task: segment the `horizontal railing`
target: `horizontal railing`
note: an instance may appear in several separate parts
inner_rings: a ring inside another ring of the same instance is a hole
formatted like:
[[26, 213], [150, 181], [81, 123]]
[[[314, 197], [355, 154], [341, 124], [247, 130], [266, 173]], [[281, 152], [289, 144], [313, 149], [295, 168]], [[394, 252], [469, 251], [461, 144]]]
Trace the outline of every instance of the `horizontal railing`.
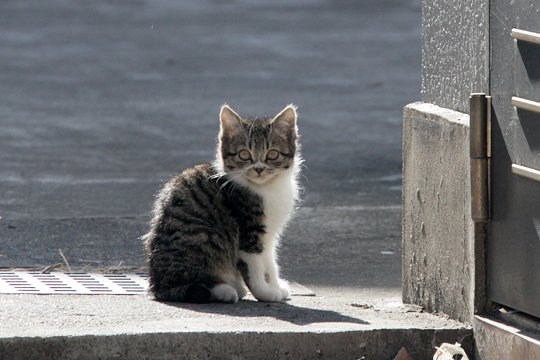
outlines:
[[540, 170], [538, 170], [528, 167], [516, 164], [512, 164], [512, 172], [517, 175], [528, 178], [536, 181], [540, 181]]
[[540, 45], [540, 33], [537, 33], [529, 31], [514, 28], [511, 32], [512, 37], [517, 40], [533, 43]]

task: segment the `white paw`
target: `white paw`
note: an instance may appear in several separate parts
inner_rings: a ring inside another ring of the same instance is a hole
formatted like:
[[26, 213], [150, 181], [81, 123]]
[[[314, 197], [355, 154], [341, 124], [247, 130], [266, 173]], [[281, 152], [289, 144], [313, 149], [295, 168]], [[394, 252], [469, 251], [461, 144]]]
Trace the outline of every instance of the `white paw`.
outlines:
[[279, 279], [278, 282], [279, 282], [279, 286], [281, 291], [282, 297], [283, 300], [288, 298], [290, 294], [290, 292], [289, 285], [287, 281], [282, 279]]
[[247, 294], [247, 290], [245, 286], [243, 285], [236, 287], [237, 292], [239, 300], [243, 299]]
[[214, 300], [221, 302], [230, 303], [236, 303], [239, 299], [237, 291], [231, 286], [227, 284], [221, 284], [212, 288], [211, 291]]
[[283, 295], [282, 289], [278, 287], [273, 287], [267, 284], [263, 285], [254, 287], [251, 290], [253, 295], [256, 299], [260, 301], [271, 302], [278, 302], [284, 300], [285, 298]]

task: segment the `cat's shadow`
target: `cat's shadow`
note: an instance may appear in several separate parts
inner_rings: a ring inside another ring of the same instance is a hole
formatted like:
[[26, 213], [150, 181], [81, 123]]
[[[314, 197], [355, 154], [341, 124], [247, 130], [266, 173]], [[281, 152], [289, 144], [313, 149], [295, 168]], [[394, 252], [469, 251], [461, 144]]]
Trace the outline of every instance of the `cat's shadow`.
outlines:
[[287, 302], [278, 302], [274, 303], [262, 302], [246, 299], [234, 304], [213, 303], [203, 304], [160, 302], [163, 304], [184, 309], [203, 313], [225, 315], [235, 317], [270, 317], [282, 321], [301, 326], [316, 323], [349, 323], [365, 325], [370, 324], [367, 321], [338, 313], [337, 311], [316, 309], [293, 305]]

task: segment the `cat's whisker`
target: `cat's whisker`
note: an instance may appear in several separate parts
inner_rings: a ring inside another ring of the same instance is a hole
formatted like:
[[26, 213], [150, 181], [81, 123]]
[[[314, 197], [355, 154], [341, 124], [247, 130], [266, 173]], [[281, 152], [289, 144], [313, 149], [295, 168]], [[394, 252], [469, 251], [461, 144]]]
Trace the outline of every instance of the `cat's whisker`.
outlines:
[[[237, 176], [234, 172], [232, 172], [228, 174], [223, 174], [225, 175], [229, 175], [230, 177], [227, 181], [220, 186], [220, 191], [224, 189], [228, 184], [232, 182], [233, 186], [232, 185], [231, 189], [234, 190], [236, 185], [237, 185], [237, 181], [236, 180], [240, 178], [242, 175], [240, 172]], [[233, 192], [229, 191], [229, 195]]]
[[232, 174], [233, 176], [227, 183], [232, 182], [232, 186], [230, 187], [229, 192], [228, 194], [230, 195], [236, 190], [239, 185], [239, 183], [237, 180], [242, 177], [242, 173], [237, 174], [239, 175], [234, 176], [235, 174]]
[[217, 173], [208, 177], [209, 180], [214, 180], [218, 181], [222, 179], [225, 175], [228, 175], [224, 172], [220, 172], [222, 173]]
[[306, 162], [302, 159], [298, 159], [296, 163], [297, 167], [299, 167], [301, 169], [306, 169], [309, 167], [304, 163]]

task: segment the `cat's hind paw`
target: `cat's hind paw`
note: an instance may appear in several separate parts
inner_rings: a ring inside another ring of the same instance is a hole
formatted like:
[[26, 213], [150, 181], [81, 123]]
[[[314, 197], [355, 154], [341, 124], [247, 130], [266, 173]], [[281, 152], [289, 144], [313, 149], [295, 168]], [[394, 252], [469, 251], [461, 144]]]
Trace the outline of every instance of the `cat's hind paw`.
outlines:
[[237, 291], [231, 286], [227, 284], [219, 284], [212, 288], [211, 292], [213, 300], [220, 302], [229, 303], [238, 303], [239, 297]]

